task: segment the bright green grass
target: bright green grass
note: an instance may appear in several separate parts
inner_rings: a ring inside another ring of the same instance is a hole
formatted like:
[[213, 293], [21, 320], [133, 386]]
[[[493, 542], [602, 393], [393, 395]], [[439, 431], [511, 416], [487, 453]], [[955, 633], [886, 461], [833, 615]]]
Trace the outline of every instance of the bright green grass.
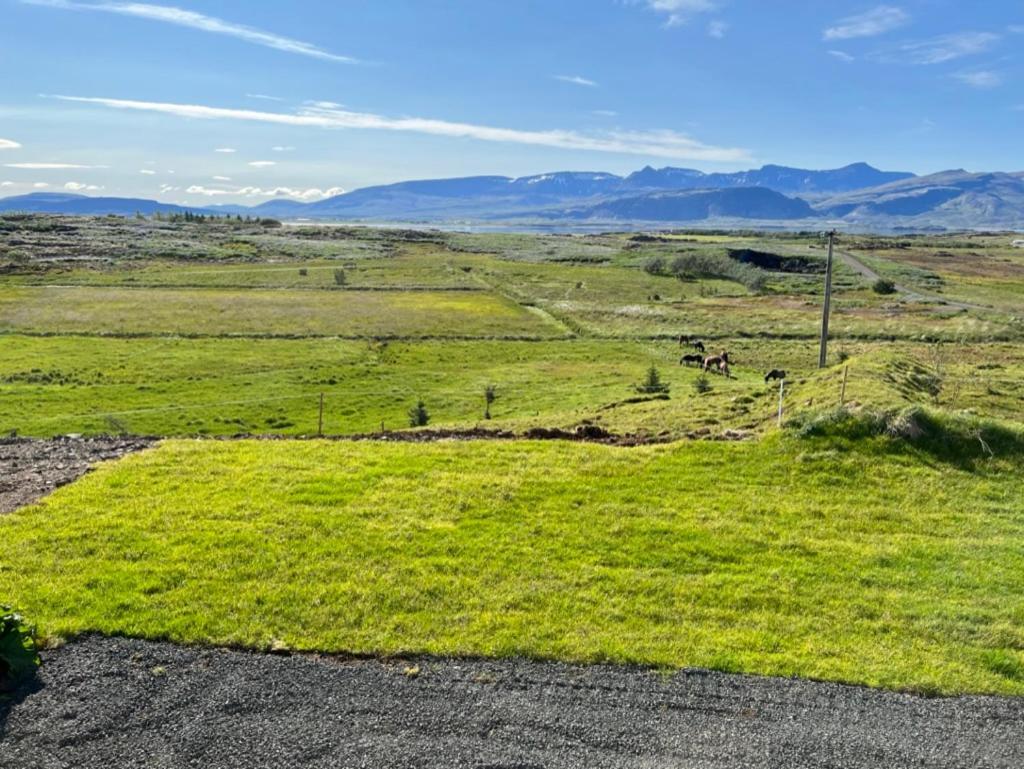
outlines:
[[0, 290], [0, 312], [5, 330], [39, 333], [73, 333], [123, 335], [224, 335], [376, 337], [397, 336], [420, 337], [564, 337], [566, 329], [551, 319], [497, 295], [481, 292], [405, 292], [347, 291], [134, 289], [90, 287], [9, 287]]
[[306, 442], [165, 442], [160, 448], [104, 467], [39, 504], [0, 519], [0, 593], [36, 620], [47, 634], [68, 635], [87, 631], [265, 648], [276, 640], [296, 649], [381, 654], [416, 652], [644, 663], [825, 679], [920, 691], [1024, 694], [1024, 509], [1021, 498], [1022, 468], [1015, 463], [985, 464], [972, 472], [873, 439], [849, 446], [791, 439], [740, 444], [688, 444], [633, 450], [555, 443], [447, 443], [420, 445]]

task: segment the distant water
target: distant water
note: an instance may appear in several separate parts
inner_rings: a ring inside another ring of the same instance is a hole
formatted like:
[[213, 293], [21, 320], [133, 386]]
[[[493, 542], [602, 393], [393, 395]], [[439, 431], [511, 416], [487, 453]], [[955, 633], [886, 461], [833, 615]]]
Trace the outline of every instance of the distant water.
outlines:
[[816, 229], [812, 227], [794, 225], [789, 227], [775, 223], [768, 225], [762, 222], [756, 224], [747, 219], [741, 223], [719, 221], [712, 223], [699, 222], [667, 223], [609, 221], [605, 222], [515, 222], [509, 223], [398, 221], [342, 221], [297, 219], [299, 220], [283, 220], [284, 226], [301, 227], [364, 227], [385, 229], [432, 230], [447, 232], [478, 234], [574, 234], [589, 235], [612, 232], [642, 232], [680, 230], [728, 230], [791, 231]]

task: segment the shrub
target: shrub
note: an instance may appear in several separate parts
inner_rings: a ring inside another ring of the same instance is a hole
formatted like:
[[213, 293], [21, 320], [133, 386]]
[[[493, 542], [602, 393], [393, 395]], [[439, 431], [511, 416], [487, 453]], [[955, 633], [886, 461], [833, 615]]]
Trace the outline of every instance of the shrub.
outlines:
[[890, 280], [882, 278], [877, 279], [872, 286], [874, 292], [881, 295], [890, 295], [896, 293], [896, 286], [894, 282]]
[[662, 394], [666, 394], [670, 391], [670, 386], [663, 382], [656, 367], [653, 364], [648, 371], [644, 381], [635, 387], [638, 393], [654, 395]]
[[0, 681], [8, 680], [17, 681], [33, 673], [40, 663], [35, 644], [34, 629], [27, 625], [22, 617], [7, 606], [0, 606]]
[[308, 269], [303, 267], [304, 268], [299, 268], [299, 275], [303, 277], [308, 276]]
[[758, 268], [751, 265], [738, 262], [722, 254], [695, 251], [680, 255], [672, 262], [671, 272], [682, 280], [691, 280], [703, 278], [720, 278], [738, 282], [755, 292], [760, 292], [765, 288], [766, 274]]
[[693, 381], [693, 387], [698, 394], [702, 394], [708, 392], [713, 388], [706, 374], [702, 373]]
[[416, 405], [408, 411], [410, 427], [419, 427], [426, 426], [429, 422], [429, 414], [423, 401], [419, 400]]
[[335, 285], [342, 286], [347, 285], [347, 276], [344, 269], [336, 268], [333, 273], [334, 277]]
[[659, 256], [648, 260], [643, 266], [645, 272], [652, 275], [664, 275], [666, 272], [666, 260]]
[[490, 407], [498, 398], [496, 387], [493, 385], [487, 385], [484, 390], [485, 404], [485, 412], [484, 417], [487, 421], [491, 419]]

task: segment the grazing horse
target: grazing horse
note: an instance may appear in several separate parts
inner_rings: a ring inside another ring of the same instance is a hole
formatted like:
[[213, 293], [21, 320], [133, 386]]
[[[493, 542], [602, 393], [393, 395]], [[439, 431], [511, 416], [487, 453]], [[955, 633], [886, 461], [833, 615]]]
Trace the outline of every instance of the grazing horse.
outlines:
[[767, 373], [764, 379], [765, 383], [774, 380], [785, 380], [787, 376], [785, 370], [774, 369]]
[[700, 352], [706, 352], [703, 342], [697, 339], [682, 334], [679, 338], [679, 346], [681, 347], [688, 346]]
[[701, 366], [703, 362], [703, 356], [696, 354], [689, 354], [683, 356], [680, 360], [680, 365], [688, 365], [693, 364], [699, 366]]
[[718, 356], [709, 356], [704, 358], [702, 364], [702, 368], [704, 372], [717, 369], [718, 372], [728, 378], [730, 377], [729, 364], [729, 353], [723, 350]]

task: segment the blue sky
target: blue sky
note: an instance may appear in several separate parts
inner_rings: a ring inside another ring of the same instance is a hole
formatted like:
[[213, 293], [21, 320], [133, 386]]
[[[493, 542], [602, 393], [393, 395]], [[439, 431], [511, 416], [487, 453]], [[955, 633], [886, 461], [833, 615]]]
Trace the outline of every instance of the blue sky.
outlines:
[[120, 0], [0, 0], [0, 196], [43, 190], [139, 196], [189, 203], [260, 202], [276, 195], [312, 200], [344, 190], [408, 179], [483, 174], [518, 176], [556, 170], [595, 170], [626, 173], [648, 164], [730, 171], [769, 163], [822, 168], [863, 160], [887, 169], [922, 173], [961, 167], [976, 170], [1024, 170], [1022, 64], [1018, 52], [1024, 42], [1024, 1], [909, 0], [881, 4], [840, 0], [351, 0], [124, 2]]

